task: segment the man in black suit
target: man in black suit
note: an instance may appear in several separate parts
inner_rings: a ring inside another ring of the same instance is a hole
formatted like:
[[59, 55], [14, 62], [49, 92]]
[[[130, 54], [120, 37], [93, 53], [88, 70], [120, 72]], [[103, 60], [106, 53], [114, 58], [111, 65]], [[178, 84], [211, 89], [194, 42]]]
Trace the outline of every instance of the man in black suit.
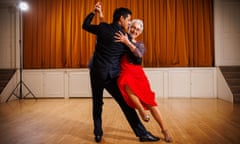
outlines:
[[102, 138], [103, 133], [102, 126], [102, 114], [103, 98], [103, 94], [104, 88], [108, 91], [120, 106], [130, 125], [136, 135], [140, 141], [156, 141], [160, 140], [159, 138], [154, 136], [149, 132], [145, 128], [141, 122], [135, 110], [129, 107], [124, 100], [121, 94], [117, 84], [117, 80], [120, 70], [120, 60], [121, 56], [125, 53], [131, 52], [128, 47], [121, 43], [114, 42], [114, 33], [121, 31], [123, 34], [128, 28], [128, 26], [131, 19], [131, 11], [126, 8], [118, 8], [114, 11], [113, 20], [112, 24], [102, 23], [98, 25], [92, 25], [91, 22], [96, 12], [100, 12], [101, 8], [101, 4], [97, 3], [95, 6], [94, 11], [87, 15], [82, 26], [83, 29], [97, 36], [97, 41], [94, 54], [91, 61], [89, 66], [90, 70], [91, 87], [92, 91], [93, 103], [93, 113], [94, 129], [95, 141], [100, 142]]

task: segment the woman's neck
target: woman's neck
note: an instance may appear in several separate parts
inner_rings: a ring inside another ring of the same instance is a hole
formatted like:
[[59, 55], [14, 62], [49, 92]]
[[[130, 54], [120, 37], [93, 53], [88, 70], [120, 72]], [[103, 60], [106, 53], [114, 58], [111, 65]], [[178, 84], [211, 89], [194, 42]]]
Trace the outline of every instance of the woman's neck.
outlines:
[[132, 39], [132, 40], [135, 44], [137, 41], [136, 39]]

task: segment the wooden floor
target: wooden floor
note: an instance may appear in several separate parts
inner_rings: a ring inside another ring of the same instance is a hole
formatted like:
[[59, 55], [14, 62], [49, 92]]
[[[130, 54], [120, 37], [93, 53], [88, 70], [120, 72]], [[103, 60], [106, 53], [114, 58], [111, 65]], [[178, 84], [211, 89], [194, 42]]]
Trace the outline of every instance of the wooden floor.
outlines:
[[[91, 103], [91, 99], [85, 98], [81, 99], [48, 99], [28, 100], [14, 101], [0, 104], [0, 144], [83, 144], [90, 144], [94, 143], [91, 111], [92, 107]], [[215, 99], [158, 99], [159, 107], [164, 117], [165, 123], [174, 139], [173, 143], [180, 144], [240, 144], [240, 105], [227, 102]], [[118, 106], [113, 99], [109, 98], [104, 99], [103, 124], [104, 129], [103, 144], [138, 144], [140, 143], [133, 133]], [[143, 123], [149, 131], [158, 136], [162, 137], [160, 130], [156, 122], [152, 118], [149, 123]], [[158, 142], [151, 142], [151, 144], [160, 143], [166, 143], [162, 140]]]

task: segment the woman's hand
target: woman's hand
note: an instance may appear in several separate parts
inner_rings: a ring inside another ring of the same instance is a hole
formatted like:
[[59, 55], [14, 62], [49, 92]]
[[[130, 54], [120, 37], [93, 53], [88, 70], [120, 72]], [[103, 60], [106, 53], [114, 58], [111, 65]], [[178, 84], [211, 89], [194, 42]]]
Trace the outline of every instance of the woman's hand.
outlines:
[[102, 6], [101, 2], [97, 2], [95, 5], [94, 9], [94, 13], [98, 12], [99, 13], [100, 21], [103, 21], [104, 15], [103, 17]]
[[114, 36], [115, 40], [115, 42], [121, 42], [127, 45], [129, 42], [128, 35], [126, 33], [124, 34], [120, 31], [118, 32], [116, 32]]
[[123, 43], [127, 46], [128, 46], [129, 49], [133, 52], [136, 48], [136, 46], [134, 45], [129, 41], [127, 33], [123, 34], [120, 30], [119, 32], [116, 32], [114, 36], [115, 40], [115, 42], [122, 42]]
[[102, 7], [101, 8], [101, 3], [99, 2], [98, 1], [95, 5], [94, 10], [96, 12], [100, 12]]

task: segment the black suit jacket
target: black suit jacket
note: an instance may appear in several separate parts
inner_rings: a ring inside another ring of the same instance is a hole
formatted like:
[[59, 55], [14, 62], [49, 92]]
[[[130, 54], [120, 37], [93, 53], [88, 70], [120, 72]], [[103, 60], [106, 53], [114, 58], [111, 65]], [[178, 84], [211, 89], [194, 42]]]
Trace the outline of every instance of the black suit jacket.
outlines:
[[113, 78], [119, 75], [120, 69], [120, 60], [121, 56], [125, 53], [131, 53], [131, 51], [123, 43], [115, 42], [114, 41], [114, 34], [119, 31], [123, 33], [125, 33], [124, 31], [118, 23], [113, 23], [109, 24], [105, 23], [101, 23], [98, 25], [92, 25], [91, 22], [94, 16], [94, 13], [90, 13], [85, 19], [82, 28], [87, 31], [97, 36], [97, 41], [92, 59], [89, 66], [91, 70], [93, 70], [97, 72], [99, 77], [103, 78], [104, 79], [108, 76], [112, 77]]

